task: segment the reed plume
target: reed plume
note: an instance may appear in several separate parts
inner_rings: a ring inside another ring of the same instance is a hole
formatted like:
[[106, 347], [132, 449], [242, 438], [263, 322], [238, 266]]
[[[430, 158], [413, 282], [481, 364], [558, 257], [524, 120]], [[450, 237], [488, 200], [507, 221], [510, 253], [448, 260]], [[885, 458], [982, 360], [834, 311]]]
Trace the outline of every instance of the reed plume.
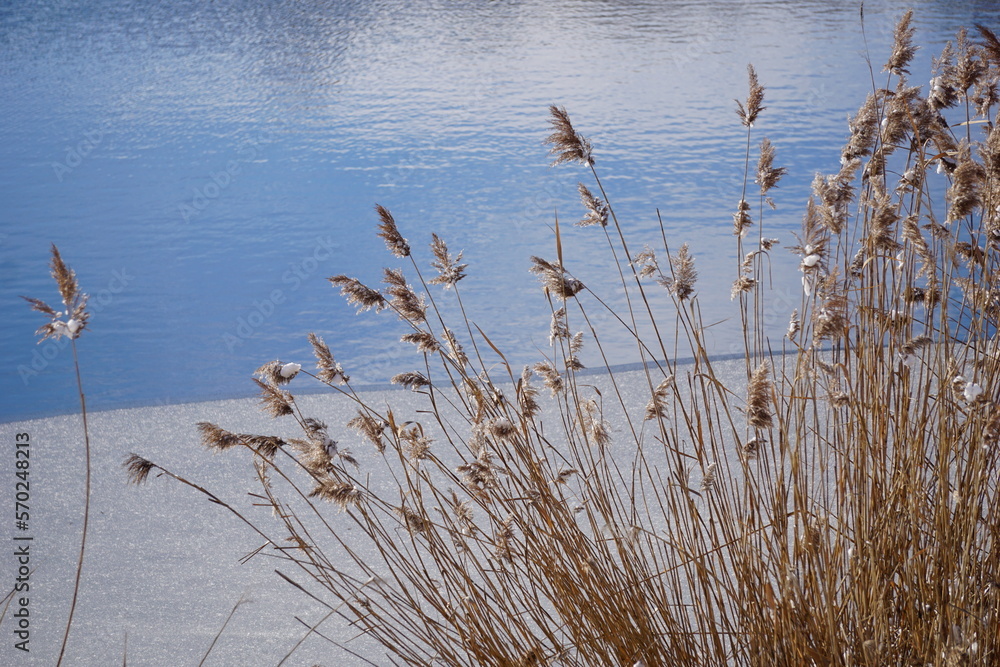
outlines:
[[576, 224], [579, 226], [585, 226], [598, 225], [602, 227], [607, 227], [610, 213], [610, 209], [606, 203], [598, 197], [593, 194], [584, 184], [580, 183], [578, 189], [582, 202], [588, 213]]
[[403, 238], [392, 215], [387, 209], [380, 205], [376, 204], [375, 209], [380, 219], [378, 235], [385, 241], [388, 250], [395, 256], [401, 258], [410, 256], [410, 247], [405, 238]]
[[343, 275], [339, 275], [327, 279], [333, 284], [341, 289], [341, 294], [346, 297], [348, 303], [358, 306], [358, 313], [374, 308], [377, 313], [387, 307], [387, 301], [379, 292], [364, 285], [356, 279]]
[[550, 154], [555, 156], [552, 166], [567, 162], [578, 162], [586, 166], [593, 165], [592, 147], [589, 141], [575, 130], [565, 108], [553, 105], [549, 107], [550, 117], [553, 133], [546, 139], [546, 143], [551, 145]]
[[737, 99], [737, 113], [743, 125], [748, 128], [753, 126], [759, 114], [767, 108], [763, 105], [765, 88], [760, 85], [755, 69], [752, 65], [748, 65], [749, 92], [745, 103]]
[[751, 376], [747, 391], [747, 416], [750, 426], [756, 429], [769, 429], [773, 423], [773, 418], [771, 405], [772, 401], [771, 395], [774, 388], [770, 379], [770, 365], [766, 361], [760, 363]]
[[894, 38], [892, 50], [889, 58], [882, 71], [889, 71], [898, 76], [910, 73], [907, 67], [917, 52], [917, 47], [912, 43], [915, 30], [912, 25], [913, 10], [908, 10], [896, 24], [894, 31]]

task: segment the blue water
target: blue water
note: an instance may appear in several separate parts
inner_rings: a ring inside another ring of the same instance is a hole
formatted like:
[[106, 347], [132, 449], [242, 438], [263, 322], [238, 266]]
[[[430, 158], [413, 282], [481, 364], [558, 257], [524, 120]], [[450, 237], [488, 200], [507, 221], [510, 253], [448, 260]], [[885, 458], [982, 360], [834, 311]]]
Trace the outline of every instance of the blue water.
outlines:
[[[56, 243], [92, 298], [92, 326], [78, 342], [89, 408], [181, 402], [253, 393], [248, 378], [257, 365], [272, 359], [311, 361], [306, 332], [319, 332], [357, 382], [377, 383], [420, 362], [413, 350], [396, 341], [404, 329], [387, 316], [355, 315], [325, 279], [342, 272], [376, 285], [382, 266], [402, 266], [373, 235], [375, 202], [390, 208], [427, 270], [426, 243], [434, 230], [471, 264], [461, 292], [472, 317], [515, 364], [534, 362], [547, 345], [547, 307], [528, 268], [531, 254], [554, 257], [553, 218], [561, 217], [567, 264], [582, 280], [613, 302], [621, 296], [599, 231], [569, 227], [582, 214], [574, 185], [590, 176], [580, 166], [547, 167], [547, 105], [563, 104], [596, 147], [596, 165], [634, 245], [657, 242], [656, 208], [662, 212], [672, 246], [690, 241], [701, 277], [698, 287], [713, 349], [728, 353], [740, 340], [728, 294], [735, 264], [730, 215], [740, 195], [744, 139], [732, 99], [746, 96], [746, 64], [752, 61], [768, 90], [765, 110], [753, 133], [771, 138], [789, 174], [773, 194], [779, 208], [765, 217], [766, 231], [791, 245], [814, 172], [836, 170], [848, 115], [870, 89], [856, 3], [804, 0], [781, 2], [359, 2], [149, 2], [41, 0], [0, 6], [0, 83], [4, 112], [0, 124], [0, 176], [4, 205], [0, 215], [0, 421], [72, 411], [77, 406], [70, 350], [52, 340], [38, 345], [31, 332], [44, 321], [18, 295], [58, 301], [47, 270], [49, 243]], [[961, 25], [1000, 23], [995, 2], [866, 2], [867, 40], [877, 69], [888, 53], [892, 23], [913, 5], [921, 50], [913, 81], [927, 81], [929, 59]], [[615, 364], [638, 360], [627, 336], [604, 317], [602, 340]], [[768, 315], [781, 329], [799, 300], [798, 285], [779, 284]], [[446, 311], [455, 312], [454, 296], [438, 296]], [[654, 304], [669, 318], [666, 300]]]

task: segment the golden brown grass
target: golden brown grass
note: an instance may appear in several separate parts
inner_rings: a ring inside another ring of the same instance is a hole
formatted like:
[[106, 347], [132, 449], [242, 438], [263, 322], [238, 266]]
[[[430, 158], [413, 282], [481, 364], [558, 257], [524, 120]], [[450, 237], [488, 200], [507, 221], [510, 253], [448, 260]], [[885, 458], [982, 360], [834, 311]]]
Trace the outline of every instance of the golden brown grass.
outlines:
[[[206, 446], [245, 450], [257, 467], [256, 501], [273, 509], [274, 521], [227, 505], [264, 538], [262, 551], [284, 560], [336, 614], [379, 642], [396, 663], [416, 665], [951, 665], [1000, 663], [1000, 489], [998, 485], [1000, 354], [1000, 128], [995, 127], [1000, 40], [980, 26], [980, 44], [962, 33], [937, 62], [930, 89], [912, 86], [907, 76], [914, 51], [908, 15], [901, 21], [884, 77], [858, 109], [836, 173], [817, 176], [796, 247], [804, 294], [783, 340], [770, 340], [764, 327], [765, 277], [776, 240], [764, 236], [767, 193], [783, 176], [772, 143], [762, 138], [757, 168], [750, 168], [755, 119], [764, 111], [765, 90], [751, 67], [749, 96], [736, 110], [747, 131], [746, 178], [736, 201], [734, 294], [744, 326], [745, 382], [726, 385], [702, 342], [694, 259], [686, 245], [672, 252], [666, 237], [634, 254], [594, 166], [593, 148], [562, 108], [551, 108], [554, 162], [584, 164], [596, 190], [580, 185], [585, 224], [600, 228], [619, 268], [615, 285], [626, 297], [612, 321], [634, 333], [645, 397], [636, 406], [610, 366], [602, 394], [580, 376], [579, 348], [592, 345], [606, 359], [592, 316], [605, 308], [594, 280], [575, 277], [556, 224], [555, 257], [531, 259], [552, 312], [551, 351], [532, 368], [515, 369], [466, 315], [452, 331], [435, 303], [432, 285], [458, 293], [467, 267], [434, 235], [428, 256], [439, 277], [424, 280], [419, 257], [388, 210], [378, 206], [379, 234], [406, 268], [386, 269], [382, 290], [343, 275], [331, 279], [360, 310], [390, 311], [406, 323], [417, 365], [392, 378], [426, 398], [425, 410], [405, 417], [358, 396], [324, 341], [309, 335], [319, 361], [314, 378], [357, 404], [356, 417], [331, 428], [304, 414], [284, 385], [292, 367], [267, 364], [258, 375], [266, 410], [300, 425], [304, 437], [294, 441], [230, 432], [227, 425], [200, 424]], [[363, 467], [331, 437], [360, 437], [378, 458]], [[666, 287], [676, 307], [665, 323], [649, 304], [647, 290]], [[130, 479], [139, 483], [159, 467], [134, 454], [128, 461]], [[694, 362], [678, 369], [668, 351], [686, 347]]]

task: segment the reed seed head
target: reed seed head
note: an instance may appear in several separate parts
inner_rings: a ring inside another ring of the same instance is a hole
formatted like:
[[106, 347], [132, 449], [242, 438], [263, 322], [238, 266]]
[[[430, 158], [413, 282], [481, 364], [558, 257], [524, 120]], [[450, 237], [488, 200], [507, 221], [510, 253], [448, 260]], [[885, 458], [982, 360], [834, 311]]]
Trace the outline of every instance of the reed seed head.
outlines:
[[425, 517], [405, 505], [396, 509], [396, 513], [401, 519], [405, 527], [411, 534], [420, 533], [426, 533], [430, 528], [432, 524]]
[[847, 407], [850, 403], [850, 395], [843, 391], [835, 391], [830, 394], [829, 399], [832, 406], [837, 409]]
[[361, 490], [355, 485], [347, 482], [339, 481], [330, 477], [325, 477], [320, 480], [307, 496], [314, 497], [334, 503], [339, 507], [340, 511], [345, 511], [352, 507], [356, 507], [360, 505], [362, 494]]
[[124, 461], [122, 465], [126, 471], [127, 482], [131, 484], [140, 485], [146, 482], [150, 473], [158, 467], [150, 461], [132, 452]]
[[650, 400], [645, 407], [644, 421], [660, 418], [668, 418], [667, 409], [669, 405], [668, 401], [671, 391], [675, 383], [674, 375], [670, 375], [661, 381], [654, 390]]
[[553, 132], [544, 142], [551, 145], [550, 154], [555, 156], [552, 167], [565, 162], [578, 162], [585, 166], [593, 165], [592, 147], [589, 141], [575, 130], [565, 108], [553, 105], [549, 107]]
[[578, 355], [583, 348], [584, 340], [584, 336], [582, 331], [578, 331], [572, 335], [569, 341], [569, 348], [570, 354], [566, 359], [566, 365], [569, 370], [581, 370], [585, 368], [584, 364], [579, 360]]
[[380, 222], [377, 235], [385, 241], [388, 250], [396, 257], [401, 258], [410, 256], [410, 247], [405, 238], [403, 238], [392, 215], [387, 209], [380, 205], [376, 204], [375, 209], [378, 215]]
[[669, 256], [672, 272], [672, 277], [664, 282], [669, 291], [682, 301], [688, 299], [694, 292], [694, 285], [697, 280], [697, 272], [694, 267], [694, 259], [689, 252], [689, 247], [686, 242], [681, 247], [676, 256]]
[[901, 218], [891, 195], [875, 183], [868, 194], [863, 198], [862, 203], [868, 210], [868, 236], [863, 239], [863, 248], [869, 255], [894, 254], [902, 247], [896, 240], [896, 225]]
[[488, 428], [490, 435], [496, 438], [504, 440], [514, 437], [518, 432], [516, 428], [508, 418], [500, 416], [494, 419], [488, 424]]
[[553, 396], [555, 396], [564, 390], [564, 382], [562, 377], [552, 363], [547, 361], [536, 363], [533, 367], [534, 372], [540, 377]]
[[513, 525], [515, 520], [513, 515], [509, 515], [501, 524], [498, 531], [496, 533], [494, 542], [495, 546], [495, 553], [500, 560], [513, 561], [513, 544], [514, 532]]
[[260, 390], [261, 409], [275, 418], [294, 414], [293, 404], [294, 400], [291, 394], [272, 385], [261, 381], [256, 378], [252, 378]]
[[919, 335], [909, 339], [902, 345], [900, 349], [903, 354], [912, 355], [931, 344], [932, 340], [928, 335]]
[[745, 104], [738, 100], [735, 100], [737, 104], [737, 113], [740, 118], [743, 125], [748, 128], [752, 127], [756, 119], [760, 112], [767, 108], [763, 106], [764, 94], [764, 87], [760, 85], [754, 68], [751, 63], [747, 68], [748, 69], [749, 91]]
[[947, 191], [946, 196], [950, 205], [946, 222], [951, 223], [969, 216], [982, 205], [981, 188], [985, 175], [983, 167], [972, 158], [970, 148], [966, 145], [962, 145], [960, 152], [958, 165], [952, 175], [952, 183]]
[[735, 299], [739, 295], [750, 291], [757, 285], [757, 281], [752, 277], [745, 275], [741, 275], [733, 284], [731, 291], [731, 300]]
[[262, 457], [266, 459], [272, 459], [282, 445], [287, 444], [281, 439], [274, 436], [268, 436], [241, 434], [239, 437], [243, 443], [253, 450]]
[[258, 368], [253, 374], [273, 386], [283, 385], [289, 383], [298, 373], [301, 369], [301, 365], [293, 362], [284, 363], [279, 360], [275, 360], [267, 363]]
[[431, 264], [440, 274], [427, 282], [442, 285], [447, 289], [452, 287], [467, 275], [464, 271], [469, 265], [461, 263], [463, 253], [459, 252], [457, 256], [452, 257], [446, 244], [437, 235], [432, 233], [431, 251], [435, 258]]
[[894, 41], [890, 58], [883, 68], [883, 71], [889, 71], [898, 76], [910, 73], [906, 68], [914, 56], [918, 48], [914, 46], [912, 42], [915, 31], [911, 24], [913, 9], [906, 12], [897, 23], [894, 30]]
[[515, 667], [536, 667], [545, 664], [543, 651], [537, 647], [533, 647], [519, 657], [518, 661], [515, 663]]
[[606, 449], [612, 443], [610, 423], [604, 419], [600, 408], [596, 401], [588, 399], [580, 403], [583, 426], [590, 442], [600, 450]]
[[702, 492], [709, 492], [715, 488], [717, 481], [717, 470], [718, 464], [715, 462], [711, 462], [707, 467], [704, 472], [701, 483], [701, 488]]
[[789, 340], [794, 340], [801, 328], [801, 322], [798, 309], [793, 309], [790, 317], [789, 324], [786, 334]]
[[871, 154], [879, 137], [880, 123], [880, 116], [876, 94], [870, 93], [856, 115], [850, 119], [848, 124], [851, 135], [849, 142], [842, 151], [842, 165], [852, 164], [854, 160]]
[[659, 266], [654, 252], [647, 244], [643, 250], [635, 254], [630, 263], [634, 267], [638, 268], [638, 274], [640, 278], [647, 278], [659, 274]]
[[968, 99], [969, 92], [983, 77], [988, 66], [982, 56], [982, 48], [968, 39], [967, 28], [959, 28], [956, 38], [956, 48], [957, 56], [953, 72], [954, 84], [962, 97]]
[[429, 387], [431, 383], [427, 377], [416, 371], [410, 371], [394, 375], [389, 381], [393, 384], [399, 384], [411, 390], [415, 391], [425, 387]]
[[538, 390], [530, 382], [532, 375], [532, 368], [525, 366], [519, 381], [517, 390], [518, 394], [518, 403], [522, 413], [526, 419], [530, 419], [538, 413], [540, 407], [537, 401]]
[[771, 402], [773, 386], [770, 377], [770, 364], [763, 360], [752, 374], [748, 386], [747, 416], [750, 426], [756, 429], [763, 429], [770, 428], [773, 422], [771, 410]]
[[455, 492], [452, 490], [451, 499], [451, 505], [455, 521], [460, 528], [461, 534], [465, 536], [471, 536], [475, 530], [474, 515], [471, 505], [468, 500], [460, 500]]
[[561, 299], [570, 299], [584, 288], [583, 283], [571, 277], [559, 263], [551, 263], [541, 258], [532, 256], [531, 260], [533, 264], [529, 271], [539, 276], [544, 291]]
[[740, 453], [745, 461], [757, 458], [760, 451], [760, 448], [763, 442], [761, 438], [755, 437], [743, 443], [740, 449]]
[[550, 335], [549, 337], [550, 345], [555, 345], [558, 340], [570, 340], [571, 334], [566, 319], [567, 314], [565, 307], [560, 307], [553, 312], [550, 324]]
[[420, 352], [429, 353], [434, 353], [440, 350], [440, 345], [431, 333], [424, 331], [419, 331], [401, 335], [401, 342], [405, 342], [414, 344]]
[[424, 435], [422, 429], [419, 424], [409, 428], [400, 430], [399, 435], [402, 445], [402, 450], [405, 457], [412, 465], [417, 465], [420, 461], [427, 460], [430, 456], [430, 447], [433, 441]]
[[364, 285], [354, 278], [342, 274], [328, 279], [333, 285], [340, 287], [341, 293], [346, 299], [349, 304], [356, 305], [359, 313], [374, 308], [377, 313], [387, 307], [386, 299], [379, 292]]
[[1000, 444], [1000, 406], [993, 404], [990, 416], [987, 421], [985, 426], [983, 435], [984, 441], [987, 445], [995, 445]]
[[322, 338], [311, 332], [308, 335], [308, 339], [313, 349], [314, 354], [317, 360], [317, 367], [320, 380], [327, 383], [332, 383], [347, 384], [350, 379], [343, 371], [342, 366], [336, 362], [329, 348]]
[[738, 205], [737, 210], [733, 215], [734, 225], [733, 235], [741, 238], [746, 236], [752, 223], [752, 219], [750, 215], [750, 205], [745, 200], [741, 200]]
[[347, 422], [347, 427], [354, 429], [373, 445], [379, 453], [383, 453], [385, 449], [385, 443], [383, 438], [383, 434], [388, 425], [385, 421], [377, 418], [358, 410], [357, 415]]
[[44, 324], [36, 330], [36, 335], [42, 336], [39, 342], [52, 338], [68, 337], [72, 340], [78, 338], [87, 325], [90, 315], [86, 308], [88, 296], [80, 291], [75, 273], [63, 261], [56, 245], [52, 243], [51, 248], [52, 259], [50, 263], [51, 273], [63, 302], [64, 311], [57, 311], [41, 300], [22, 296], [31, 305], [31, 309], [40, 312], [49, 317], [50, 321]]
[[610, 213], [610, 209], [606, 202], [596, 196], [584, 185], [580, 182], [578, 189], [582, 202], [587, 210], [587, 214], [576, 225], [582, 227], [596, 225], [603, 227], [607, 227]]
[[481, 447], [475, 458], [457, 467], [456, 472], [461, 476], [463, 484], [474, 495], [481, 498], [485, 498], [488, 490], [495, 488], [497, 484], [497, 480], [491, 454], [489, 449]]
[[782, 167], [775, 168], [773, 164], [775, 156], [775, 149], [769, 139], [765, 138], [761, 141], [760, 150], [760, 155], [757, 166], [755, 182], [759, 185], [760, 189], [762, 195], [766, 194], [769, 190], [777, 186], [778, 181], [787, 173], [787, 169]]
[[[824, 284], [821, 289], [827, 293], [822, 304], [813, 314], [813, 334], [815, 342], [826, 339], [836, 340], [845, 335], [848, 322], [848, 300], [844, 294], [836, 291], [829, 291], [829, 284]], [[833, 279], [832, 275], [823, 282], [828, 283]]]
[[401, 318], [415, 324], [425, 322], [427, 307], [422, 297], [418, 296], [411, 286], [407, 282], [401, 270], [385, 268], [383, 282], [387, 285], [386, 292], [390, 297], [389, 306], [394, 309]]
[[468, 357], [464, 351], [463, 347], [451, 329], [445, 328], [443, 334], [448, 350], [449, 356], [459, 367], [466, 367], [469, 363]]
[[239, 435], [228, 431], [216, 425], [209, 422], [198, 422], [196, 425], [201, 436], [202, 443], [206, 448], [217, 451], [223, 451], [242, 444], [242, 441]]

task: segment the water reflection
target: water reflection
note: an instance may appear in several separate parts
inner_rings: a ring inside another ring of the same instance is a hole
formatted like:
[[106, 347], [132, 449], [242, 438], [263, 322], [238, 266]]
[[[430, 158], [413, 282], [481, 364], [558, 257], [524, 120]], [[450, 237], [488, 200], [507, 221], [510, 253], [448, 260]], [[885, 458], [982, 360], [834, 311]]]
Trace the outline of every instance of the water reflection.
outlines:
[[[568, 228], [581, 212], [575, 187], [588, 173], [574, 167], [548, 169], [545, 146], [547, 104], [564, 104], [595, 143], [601, 175], [629, 233], [655, 243], [660, 209], [672, 244], [691, 242], [701, 276], [702, 305], [713, 346], [725, 352], [738, 338], [728, 297], [735, 264], [730, 215], [741, 190], [744, 138], [731, 101], [746, 94], [745, 65], [752, 60], [768, 90], [767, 110], [753, 132], [776, 143], [779, 163], [789, 169], [764, 224], [790, 242], [815, 172], [834, 170], [847, 116], [870, 88], [854, 2], [579, 2], [215, 2], [38, 2], [0, 8], [1, 86], [7, 112], [0, 123], [1, 167], [7, 205], [0, 217], [3, 313], [7, 324], [0, 334], [4, 419], [73, 409], [67, 354], [37, 349], [29, 333], [39, 324], [16, 295], [50, 296], [46, 247], [56, 241], [91, 293], [108, 292], [82, 350], [91, 403], [97, 407], [198, 399], [246, 392], [248, 373], [269, 358], [309, 359], [304, 333], [321, 332], [357, 379], [377, 383], [416, 360], [394, 340], [401, 329], [384, 318], [356, 317], [323, 279], [339, 272], [377, 283], [382, 264], [395, 265], [372, 234], [375, 201], [391, 209], [416, 248], [435, 230], [472, 265], [462, 286], [473, 317], [517, 364], [535, 360], [547, 341], [546, 306], [527, 270], [529, 254], [553, 256], [551, 224], [557, 211], [564, 224], [567, 264], [604, 298], [616, 298], [615, 269], [594, 231]], [[922, 60], [912, 68], [920, 82], [930, 57], [960, 25], [997, 22], [998, 10], [987, 2], [922, 2], [915, 5]], [[886, 54], [893, 21], [911, 2], [866, 2], [867, 39], [876, 64]], [[798, 285], [778, 284], [773, 311], [777, 327], [799, 300]], [[617, 362], [636, 360], [626, 336], [612, 326], [601, 338]], [[119, 291], [110, 291], [116, 274], [134, 276]], [[100, 134], [101, 140], [83, 156], [80, 143]], [[776, 269], [795, 261], [781, 254]]]

